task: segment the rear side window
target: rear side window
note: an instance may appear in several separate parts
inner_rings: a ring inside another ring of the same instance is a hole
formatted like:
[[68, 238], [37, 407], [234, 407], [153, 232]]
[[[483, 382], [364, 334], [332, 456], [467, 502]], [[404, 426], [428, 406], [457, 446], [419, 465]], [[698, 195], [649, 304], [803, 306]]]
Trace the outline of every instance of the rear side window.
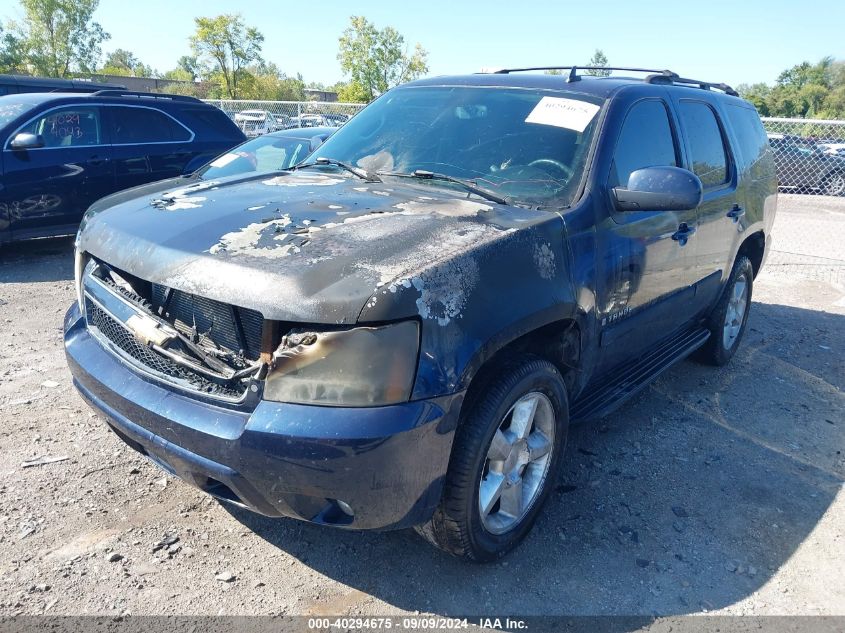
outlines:
[[148, 108], [115, 106], [110, 108], [113, 126], [112, 143], [117, 144], [128, 144], [190, 141], [191, 136], [190, 132], [171, 117], [158, 110]]
[[767, 147], [767, 136], [759, 117], [755, 110], [745, 107], [729, 104], [724, 109], [731, 127], [736, 135], [739, 145], [739, 150], [744, 166], [750, 165], [756, 162], [765, 154]]
[[83, 106], [62, 108], [51, 111], [22, 128], [18, 132], [40, 135], [44, 141], [44, 148], [72, 147], [98, 145], [102, 143], [102, 133], [99, 107]]
[[610, 186], [626, 186], [631, 173], [639, 169], [656, 166], [677, 166], [675, 145], [666, 107], [660, 100], [648, 100], [636, 103], [629, 111], [625, 119], [615, 150], [611, 171]]
[[203, 129], [217, 137], [222, 137], [228, 139], [243, 140], [243, 134], [234, 122], [221, 110], [215, 107], [210, 106], [205, 108], [185, 108], [182, 112], [189, 120], [189, 126], [192, 121], [197, 123], [199, 129]]
[[679, 113], [688, 139], [692, 162], [692, 170], [701, 180], [705, 188], [717, 186], [728, 182], [728, 162], [726, 149], [724, 145], [722, 133], [714, 111], [710, 106], [703, 102], [684, 100], [680, 103]]

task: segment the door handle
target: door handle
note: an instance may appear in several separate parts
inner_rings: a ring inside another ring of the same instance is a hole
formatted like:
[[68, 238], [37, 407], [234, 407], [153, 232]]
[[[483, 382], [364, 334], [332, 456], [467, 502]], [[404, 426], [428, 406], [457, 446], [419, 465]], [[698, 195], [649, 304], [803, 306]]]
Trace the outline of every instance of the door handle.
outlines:
[[735, 223], [738, 222], [741, 217], [745, 215], [745, 210], [741, 207], [739, 205], [735, 204], [730, 211], [727, 212], [726, 216], [732, 219]]
[[681, 223], [679, 226], [677, 231], [671, 235], [673, 240], [678, 241], [681, 246], [685, 245], [690, 236], [694, 234], [696, 230], [694, 227], [689, 226], [685, 223]]
[[111, 159], [104, 157], [105, 158], [100, 158], [92, 157], [94, 158], [89, 159], [88, 163], [91, 165], [99, 165], [107, 163]]

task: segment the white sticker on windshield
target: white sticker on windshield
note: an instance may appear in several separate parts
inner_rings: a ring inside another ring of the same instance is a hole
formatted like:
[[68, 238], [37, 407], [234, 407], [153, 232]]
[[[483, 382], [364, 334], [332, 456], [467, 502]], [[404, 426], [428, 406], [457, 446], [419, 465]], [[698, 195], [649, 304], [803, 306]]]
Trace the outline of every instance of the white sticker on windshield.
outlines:
[[541, 99], [525, 120], [525, 122], [561, 127], [582, 133], [598, 111], [600, 106], [590, 103], [572, 99], [552, 97], [545, 96]]
[[236, 154], [232, 153], [228, 153], [219, 157], [210, 163], [210, 166], [219, 168], [224, 166], [230, 163], [240, 157]]

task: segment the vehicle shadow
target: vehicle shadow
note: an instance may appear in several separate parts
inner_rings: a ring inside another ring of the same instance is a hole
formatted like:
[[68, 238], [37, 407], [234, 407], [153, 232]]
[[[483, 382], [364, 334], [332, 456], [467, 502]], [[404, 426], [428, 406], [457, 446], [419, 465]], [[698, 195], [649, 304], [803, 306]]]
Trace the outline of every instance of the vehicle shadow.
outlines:
[[[316, 571], [395, 608], [446, 615], [676, 615], [723, 608], [744, 599], [763, 586], [796, 551], [815, 528], [845, 482], [845, 425], [842, 421], [844, 376], [840, 361], [845, 355], [845, 316], [764, 303], [755, 303], [742, 349], [726, 368], [716, 369], [685, 361], [672, 369], [635, 400], [610, 417], [571, 429], [564, 469], [555, 490], [529, 538], [501, 562], [488, 565], [467, 564], [440, 553], [410, 531], [386, 533], [358, 533], [318, 527], [290, 520], [273, 520], [230, 507], [233, 516], [270, 543], [301, 560]], [[319, 599], [304, 609], [311, 614], [340, 614], [354, 606], [349, 597]], [[370, 601], [364, 609], [383, 613], [384, 607]]]
[[66, 237], [41, 239], [0, 246], [0, 283], [17, 283], [63, 281], [72, 280], [74, 276], [73, 249], [74, 239], [71, 235]]

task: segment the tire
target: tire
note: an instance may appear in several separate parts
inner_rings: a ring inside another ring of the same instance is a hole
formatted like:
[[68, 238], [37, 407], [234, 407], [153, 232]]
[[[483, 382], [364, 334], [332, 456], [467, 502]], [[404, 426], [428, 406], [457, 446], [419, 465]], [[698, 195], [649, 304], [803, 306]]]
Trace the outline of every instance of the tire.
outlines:
[[841, 196], [845, 195], [845, 173], [841, 172], [834, 172], [825, 178], [823, 189], [823, 194], [830, 196]]
[[697, 352], [696, 357], [699, 361], [716, 366], [722, 366], [729, 362], [738, 348], [745, 330], [750, 310], [753, 286], [753, 268], [749, 259], [742, 255], [735, 263], [729, 281], [708, 320], [707, 326], [711, 334], [704, 346]]
[[[533, 356], [523, 356], [504, 365], [485, 386], [461, 416], [439, 505], [428, 523], [417, 527], [417, 532], [440, 549], [465, 560], [483, 562], [498, 559], [520, 543], [530, 530], [555, 481], [566, 442], [569, 421], [567, 393], [562, 376], [551, 362]], [[482, 514], [479, 497], [486, 498], [488, 511]]]

